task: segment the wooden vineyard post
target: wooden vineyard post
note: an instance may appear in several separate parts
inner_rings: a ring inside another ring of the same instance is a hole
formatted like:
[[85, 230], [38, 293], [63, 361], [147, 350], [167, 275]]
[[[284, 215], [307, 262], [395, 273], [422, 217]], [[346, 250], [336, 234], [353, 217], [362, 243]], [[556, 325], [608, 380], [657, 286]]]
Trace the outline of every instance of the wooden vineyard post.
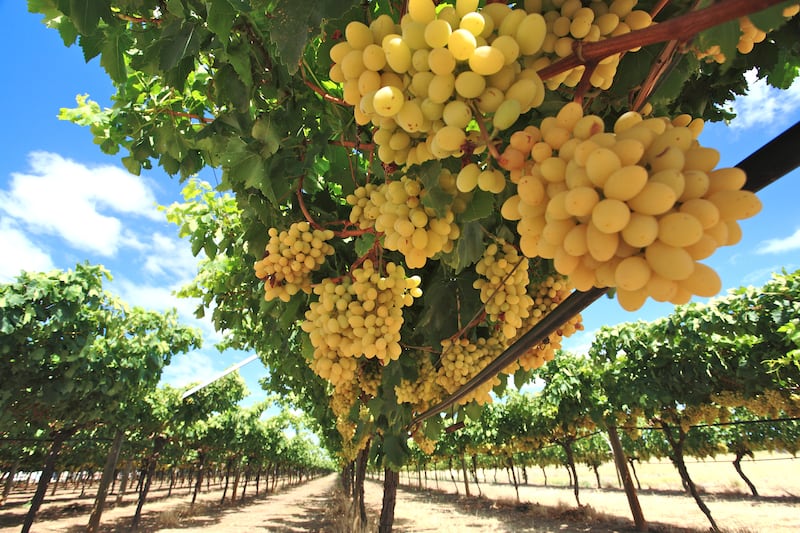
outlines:
[[620, 439], [615, 426], [611, 425], [608, 428], [608, 433], [617, 469], [622, 479], [624, 488], [637, 530], [643, 532], [648, 531], [648, 526], [641, 509], [636, 491], [631, 478]]

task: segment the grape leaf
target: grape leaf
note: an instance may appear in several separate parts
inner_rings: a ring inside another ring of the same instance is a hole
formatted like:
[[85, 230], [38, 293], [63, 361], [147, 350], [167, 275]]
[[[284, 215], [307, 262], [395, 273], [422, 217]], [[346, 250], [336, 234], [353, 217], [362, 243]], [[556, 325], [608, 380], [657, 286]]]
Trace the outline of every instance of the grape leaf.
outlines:
[[236, 11], [227, 0], [217, 0], [211, 2], [208, 9], [207, 22], [209, 29], [217, 35], [227, 39], [231, 31], [236, 15]]
[[796, 3], [796, 0], [787, 1], [777, 5], [749, 15], [748, 17], [757, 28], [765, 32], [770, 32], [786, 22], [786, 19], [782, 13], [784, 9]]
[[496, 195], [486, 191], [475, 189], [472, 197], [465, 210], [460, 216], [461, 222], [469, 222], [482, 219], [494, 213], [495, 209], [495, 202]]

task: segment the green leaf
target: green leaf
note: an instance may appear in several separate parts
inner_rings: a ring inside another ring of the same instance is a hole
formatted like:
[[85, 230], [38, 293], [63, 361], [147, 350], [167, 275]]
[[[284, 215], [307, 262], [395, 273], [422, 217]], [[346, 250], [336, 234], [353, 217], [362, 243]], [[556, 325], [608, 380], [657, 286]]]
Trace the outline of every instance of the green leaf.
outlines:
[[495, 203], [496, 195], [489, 192], [476, 189], [464, 212], [459, 215], [462, 222], [469, 222], [486, 218], [495, 212]]
[[282, 62], [290, 74], [294, 75], [299, 70], [299, 63], [305, 48], [309, 41], [311, 31], [315, 30], [312, 20], [318, 21], [317, 0], [278, 0], [270, 13], [271, 31], [269, 31], [269, 38], [277, 48]]
[[485, 248], [484, 241], [484, 235], [482, 227], [479, 222], [473, 221], [463, 225], [461, 229], [461, 234], [450, 257], [446, 258], [449, 265], [458, 273], [468, 266], [478, 261], [481, 257]]
[[231, 102], [237, 110], [242, 111], [249, 109], [249, 92], [247, 87], [239, 77], [235, 70], [230, 64], [226, 64], [219, 69], [215, 77], [215, 86], [217, 97], [221, 102]]
[[124, 83], [127, 79], [127, 71], [124, 54], [129, 45], [129, 38], [121, 31], [106, 35], [101, 48], [101, 56], [100, 63], [114, 82], [119, 83]]
[[365, 233], [357, 238], [354, 244], [356, 255], [360, 257], [364, 255], [371, 250], [375, 243], [376, 239], [376, 235], [373, 233]]
[[236, 11], [230, 3], [226, 0], [217, 0], [210, 3], [206, 21], [210, 30], [227, 41], [230, 34], [237, 15]]
[[69, 14], [72, 21], [75, 26], [81, 34], [90, 34], [95, 31], [101, 18], [109, 19], [111, 15], [108, 2], [104, 0], [69, 0], [70, 10]]
[[768, 33], [785, 23], [786, 23], [786, 19], [781, 12], [787, 7], [796, 4], [796, 0], [787, 1], [764, 10], [755, 13], [751, 13], [748, 17], [757, 28]]
[[176, 67], [183, 58], [196, 54], [199, 49], [201, 43], [200, 34], [196, 23], [192, 21], [186, 21], [182, 22], [176, 22], [172, 24], [164, 30], [164, 37], [160, 40], [159, 45], [160, 58], [159, 65], [162, 70], [167, 71], [171, 70]]
[[383, 449], [386, 463], [390, 468], [399, 469], [405, 464], [409, 456], [409, 451], [405, 439], [393, 434], [384, 434]]

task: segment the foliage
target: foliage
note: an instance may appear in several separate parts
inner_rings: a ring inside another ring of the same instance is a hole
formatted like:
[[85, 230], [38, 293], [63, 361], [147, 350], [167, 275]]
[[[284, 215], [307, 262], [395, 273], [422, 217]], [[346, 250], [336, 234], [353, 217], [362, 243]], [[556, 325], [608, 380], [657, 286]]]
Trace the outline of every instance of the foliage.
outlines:
[[[137, 174], [156, 165], [185, 181], [205, 167], [221, 168], [222, 176], [218, 192], [189, 180], [184, 204], [170, 207], [169, 216], [190, 240], [193, 252], [207, 256], [196, 281], [183, 293], [200, 297], [219, 330], [227, 333], [226, 346], [256, 349], [271, 371], [266, 383], [274, 391], [290, 393], [329, 430], [336, 415], [347, 428], [383, 436], [382, 448], [392, 465], [401, 465], [407, 455], [405, 440], [413, 418], [444, 395], [436, 378], [422, 374], [431, 365], [438, 371], [445, 356], [441, 341], [459, 336], [473, 343], [497, 333], [511, 317], [487, 318], [476, 282], [476, 266], [487, 248], [501, 239], [520, 244], [513, 225], [498, 214], [509, 193], [476, 192], [456, 214], [459, 194], [446, 191], [439, 177], [457, 174], [463, 164], [458, 156], [401, 169], [394, 164], [378, 164], [380, 154], [368, 125], [354, 119], [353, 110], [343, 104], [344, 87], [332, 80], [330, 52], [353, 21], [371, 22], [386, 14], [398, 22], [406, 2], [322, 2], [276, 0], [94, 1], [81, 10], [76, 2], [29, 0], [29, 7], [60, 33], [65, 45], [80, 45], [87, 60], [97, 57], [118, 90], [110, 109], [102, 109], [87, 97], [79, 96], [76, 108], [62, 110], [62, 118], [90, 127], [103, 152], [120, 154], [127, 169]], [[287, 301], [264, 301], [254, 269], [269, 239], [269, 228], [284, 229], [301, 220], [320, 227], [336, 229], [335, 253], [314, 275], [313, 282], [344, 279], [368, 258], [402, 265], [421, 278], [423, 297], [402, 311], [403, 358], [377, 363], [361, 357], [350, 381], [336, 390], [310, 370], [315, 348], [300, 326], [318, 295], [299, 292]], [[667, 59], [673, 66], [654, 92], [646, 92], [656, 113], [688, 113], [708, 119], [730, 118], [724, 102], [744, 89], [744, 73], [754, 67], [775, 86], [787, 87], [800, 63], [795, 22], [782, 25], [781, 5], [754, 16], [759, 25], [778, 31], [745, 59], [732, 52], [731, 23], [718, 30], [714, 20], [700, 34], [697, 47], [718, 44], [728, 55], [724, 64], [714, 65], [696, 60], [688, 43]], [[355, 229], [347, 199], [359, 186], [397, 182], [401, 174], [419, 181], [428, 193], [422, 201], [438, 216], [454, 212], [453, 249], [440, 251], [419, 268], [387, 245], [387, 235]], [[628, 109], [636, 88], [658, 79], [650, 74], [662, 45], [650, 45], [638, 53], [625, 53], [618, 78], [609, 90], [586, 91], [587, 84], [546, 90], [541, 105], [522, 114], [517, 125], [538, 124], [575, 98], [610, 125]], [[617, 379], [628, 378], [641, 389], [624, 397], [609, 392], [609, 402], [623, 410], [645, 402], [651, 416], [663, 401], [676, 409], [674, 389], [644, 389], [644, 383], [663, 368], [638, 366], [656, 347], [651, 332], [623, 333], [608, 352], [613, 357], [623, 346], [630, 362], [609, 363]], [[474, 160], [494, 166], [501, 162], [492, 152], [508, 143], [512, 129], [484, 133]], [[718, 372], [721, 351], [701, 370], [688, 364], [666, 382], [671, 387]], [[398, 399], [397, 388], [415, 379], [429, 382], [428, 396], [414, 406]], [[660, 324], [658, 335], [674, 336], [680, 322], [704, 321], [689, 307], [679, 322]], [[530, 261], [529, 281], [536, 282], [552, 274], [552, 261]], [[684, 0], [669, 3], [664, 20], [686, 13], [695, 3]], [[459, 418], [479, 418], [481, 401], [459, 407]], [[677, 349], [685, 354], [691, 343], [707, 339], [698, 332]], [[442, 427], [440, 420], [424, 423], [426, 435]], [[329, 397], [339, 400], [335, 414], [326, 403]], [[469, 126], [476, 133], [486, 126], [480, 119]], [[657, 2], [642, 0], [640, 8], [651, 9]], [[551, 404], [543, 415], [551, 417], [558, 408]], [[553, 387], [569, 387], [554, 378]]]

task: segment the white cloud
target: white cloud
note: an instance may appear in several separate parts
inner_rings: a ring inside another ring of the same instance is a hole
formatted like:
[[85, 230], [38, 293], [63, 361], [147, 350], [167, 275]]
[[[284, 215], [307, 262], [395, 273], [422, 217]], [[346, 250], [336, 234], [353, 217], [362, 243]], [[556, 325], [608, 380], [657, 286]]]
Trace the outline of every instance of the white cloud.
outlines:
[[138, 240], [134, 233], [123, 228], [122, 220], [108, 213], [142, 217], [153, 220], [163, 220], [163, 215], [157, 210], [155, 196], [145, 180], [117, 167], [109, 166], [90, 167], [48, 152], [32, 152], [30, 156], [30, 173], [12, 173], [10, 189], [6, 191], [0, 190], [0, 209], [29, 227], [31, 231], [60, 236], [76, 248], [94, 252], [103, 256], [111, 256], [123, 245], [137, 247]]
[[800, 249], [800, 229], [797, 229], [793, 234], [785, 238], [769, 239], [760, 243], [757, 249], [757, 254], [772, 254], [789, 252]]
[[188, 280], [193, 279], [197, 271], [197, 265], [200, 258], [192, 256], [189, 241], [170, 237], [157, 232], [152, 237], [144, 267], [146, 272], [156, 275], [170, 275], [170, 277]]
[[222, 341], [222, 336], [215, 331], [210, 317], [212, 311], [207, 311], [203, 319], [196, 318], [194, 312], [200, 302], [195, 298], [179, 298], [172, 293], [180, 288], [181, 283], [171, 286], [146, 285], [141, 283], [137, 283], [127, 279], [115, 278], [109, 288], [115, 292], [126, 302], [132, 306], [138, 306], [149, 310], [164, 311], [173, 307], [177, 310], [179, 321], [183, 324], [200, 329], [203, 337], [204, 347]]
[[183, 387], [192, 383], [204, 382], [212, 378], [222, 370], [215, 368], [211, 357], [201, 351], [195, 351], [183, 354], [179, 354], [173, 357], [170, 364], [164, 370], [162, 376], [162, 381], [169, 384], [174, 387], [179, 388]]
[[44, 251], [33, 243], [14, 223], [11, 219], [3, 217], [0, 221], [0, 250], [4, 250], [3, 260], [0, 264], [0, 280], [10, 280], [16, 277], [22, 270], [33, 271], [48, 271], [55, 268], [51, 257]]
[[737, 116], [731, 123], [731, 128], [741, 130], [748, 130], [755, 127], [767, 127], [771, 129], [779, 129], [787, 125], [788, 119], [800, 104], [800, 79], [796, 80], [791, 87], [784, 91], [769, 86], [764, 79], [758, 80], [754, 69], [745, 74], [748, 84], [748, 93], [743, 96], [739, 96], [729, 106]]

